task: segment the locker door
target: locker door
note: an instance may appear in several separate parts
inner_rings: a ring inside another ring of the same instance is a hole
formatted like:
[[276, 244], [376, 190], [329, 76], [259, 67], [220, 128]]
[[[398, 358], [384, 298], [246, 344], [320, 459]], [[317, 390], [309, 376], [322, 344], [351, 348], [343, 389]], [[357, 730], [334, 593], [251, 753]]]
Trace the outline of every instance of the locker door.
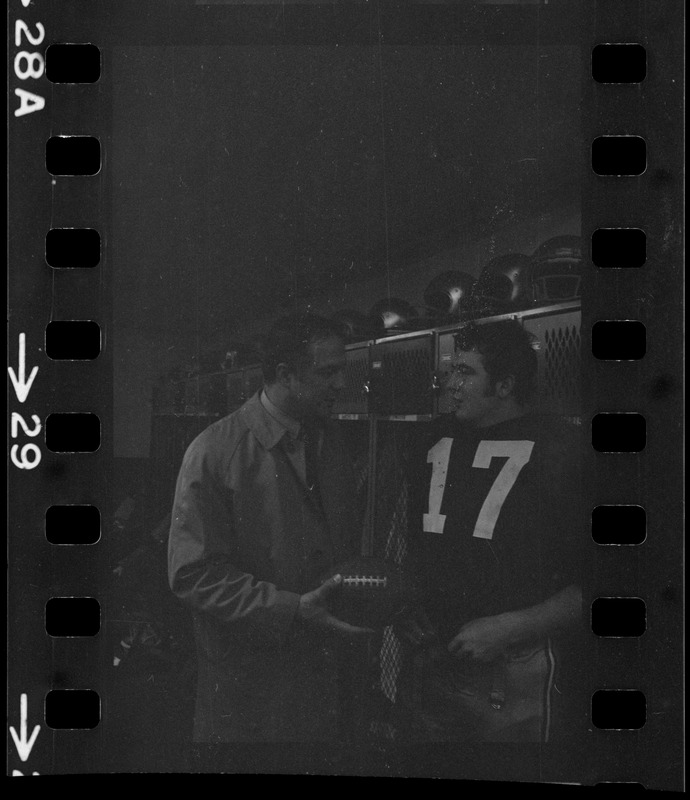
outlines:
[[435, 393], [433, 386], [434, 358], [434, 334], [430, 332], [419, 335], [378, 341], [371, 347], [370, 378], [370, 411], [381, 415], [398, 416], [431, 415], [434, 409]]
[[538, 380], [536, 405], [538, 412], [553, 413], [578, 419], [581, 412], [580, 404], [581, 390], [581, 344], [580, 327], [581, 313], [579, 309], [563, 313], [534, 317], [524, 317], [523, 322], [525, 328], [536, 336], [539, 342], [538, 357]]
[[369, 360], [369, 344], [347, 346], [346, 355], [345, 386], [332, 410], [335, 415], [365, 415], [367, 411], [368, 399], [367, 400]]

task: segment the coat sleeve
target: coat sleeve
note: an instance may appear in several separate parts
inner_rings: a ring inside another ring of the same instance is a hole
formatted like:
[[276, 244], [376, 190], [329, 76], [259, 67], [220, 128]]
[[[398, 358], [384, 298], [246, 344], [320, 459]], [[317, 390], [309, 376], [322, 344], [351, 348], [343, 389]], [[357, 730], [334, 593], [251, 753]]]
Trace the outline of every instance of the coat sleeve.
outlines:
[[255, 634], [280, 640], [289, 632], [295, 619], [300, 597], [297, 593], [278, 589], [274, 584], [259, 579], [237, 567], [237, 548], [233, 520], [231, 490], [221, 481], [217, 454], [209, 447], [203, 433], [190, 447], [185, 455], [177, 482], [171, 522], [168, 552], [168, 568], [170, 588], [181, 600], [198, 612], [210, 614], [221, 622], [251, 630]]

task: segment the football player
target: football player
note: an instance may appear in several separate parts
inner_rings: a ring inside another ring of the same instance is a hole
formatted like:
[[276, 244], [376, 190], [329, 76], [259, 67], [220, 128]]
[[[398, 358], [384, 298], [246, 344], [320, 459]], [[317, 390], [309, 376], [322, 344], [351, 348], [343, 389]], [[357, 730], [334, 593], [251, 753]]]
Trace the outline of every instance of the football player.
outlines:
[[513, 320], [464, 326], [456, 336], [454, 360], [446, 388], [452, 399], [453, 412], [442, 421], [416, 461], [425, 478], [417, 474], [409, 548], [421, 591], [423, 611], [397, 628], [409, 651], [399, 681], [398, 705], [403, 709], [407, 734], [422, 740], [508, 741], [548, 741], [552, 735], [554, 699], [562, 694], [561, 659], [582, 619], [581, 549], [584, 538], [580, 509], [579, 428], [540, 414], [530, 405], [537, 371], [537, 359], [530, 334]]

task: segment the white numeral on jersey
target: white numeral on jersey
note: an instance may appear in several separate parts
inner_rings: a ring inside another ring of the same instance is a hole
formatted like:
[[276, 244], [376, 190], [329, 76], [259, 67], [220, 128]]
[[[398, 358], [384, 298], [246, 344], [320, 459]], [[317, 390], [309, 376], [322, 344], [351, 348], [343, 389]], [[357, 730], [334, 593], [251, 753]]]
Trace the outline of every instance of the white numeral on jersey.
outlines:
[[482, 441], [478, 446], [472, 467], [489, 468], [492, 458], [497, 457], [508, 458], [495, 480], [483, 504], [478, 517], [473, 536], [485, 539], [492, 539], [495, 525], [506, 498], [522, 469], [529, 460], [535, 443], [528, 440], [509, 440], [505, 441]]
[[429, 495], [429, 512], [423, 515], [423, 531], [430, 533], [443, 533], [446, 516], [440, 513], [445, 486], [451, 449], [453, 442], [453, 438], [443, 437], [428, 451], [427, 462], [432, 464], [432, 472]]

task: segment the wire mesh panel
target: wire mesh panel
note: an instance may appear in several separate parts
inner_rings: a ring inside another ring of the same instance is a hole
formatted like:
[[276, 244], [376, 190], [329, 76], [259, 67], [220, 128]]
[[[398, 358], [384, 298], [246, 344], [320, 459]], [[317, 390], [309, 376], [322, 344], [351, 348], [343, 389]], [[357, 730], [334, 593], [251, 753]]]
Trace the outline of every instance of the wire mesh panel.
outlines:
[[433, 387], [434, 357], [434, 334], [429, 332], [421, 335], [376, 342], [371, 348], [370, 377], [370, 410], [382, 415], [425, 415], [433, 413], [435, 395]]
[[369, 420], [340, 420], [336, 422], [342, 433], [342, 437], [348, 452], [350, 461], [353, 466], [357, 497], [362, 518], [366, 507], [369, 472]]
[[528, 317], [523, 320], [524, 327], [537, 337], [539, 342], [538, 357], [538, 371], [537, 404], [539, 411], [552, 413], [578, 419], [580, 414], [581, 381], [580, 374], [581, 357], [580, 310], [539, 317]]
[[373, 555], [391, 559], [402, 565], [405, 557], [407, 536], [408, 466], [409, 453], [414, 439], [412, 433], [414, 423], [407, 423], [379, 421], [377, 433], [376, 464], [376, 486]]
[[346, 347], [345, 385], [333, 409], [335, 414], [367, 414], [367, 397], [369, 362], [369, 346], [365, 344]]
[[[391, 559], [401, 566], [406, 564], [409, 537], [413, 534], [414, 521], [409, 519], [409, 498], [414, 465], [410, 458], [420, 450], [420, 443], [428, 433], [428, 423], [379, 421], [377, 425], [375, 515], [373, 556]], [[384, 633], [380, 656], [380, 687], [389, 702], [395, 702], [397, 677], [400, 672], [401, 647], [391, 628], [387, 628]]]

